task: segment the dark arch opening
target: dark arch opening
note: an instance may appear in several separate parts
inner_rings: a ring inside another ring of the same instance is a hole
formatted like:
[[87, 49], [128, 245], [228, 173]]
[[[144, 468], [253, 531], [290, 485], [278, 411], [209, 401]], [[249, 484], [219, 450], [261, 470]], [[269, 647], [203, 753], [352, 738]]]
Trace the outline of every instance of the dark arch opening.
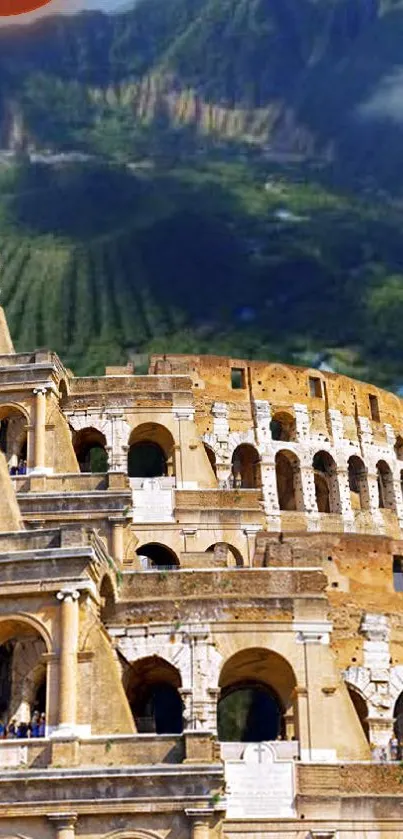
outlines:
[[108, 458], [106, 450], [106, 438], [101, 432], [94, 428], [90, 427], [73, 433], [73, 445], [81, 473], [103, 473], [108, 471]]
[[395, 704], [394, 709], [394, 731], [395, 735], [399, 742], [399, 743], [403, 743], [403, 692], [398, 697]]
[[129, 450], [128, 457], [128, 471], [129, 477], [138, 478], [149, 478], [167, 476], [167, 464], [165, 455], [163, 450], [159, 444], [148, 441], [141, 441], [132, 445]]
[[357, 456], [351, 456], [348, 461], [348, 477], [350, 493], [351, 505], [353, 510], [365, 510], [369, 509], [369, 494], [366, 469], [362, 460]]
[[249, 489], [260, 487], [261, 483], [260, 476], [260, 459], [259, 454], [255, 448], [249, 444], [241, 444], [234, 450], [232, 458], [232, 477], [234, 487]]
[[395, 499], [392, 473], [388, 464], [384, 461], [379, 461], [377, 464], [377, 480], [378, 486], [379, 508], [382, 509], [389, 509], [395, 511]]
[[348, 685], [348, 691], [356, 712], [363, 730], [368, 742], [370, 738], [368, 720], [368, 710], [367, 705], [365, 700], [357, 690], [355, 690], [352, 686]]
[[279, 737], [284, 737], [285, 730], [284, 721], [284, 710], [276, 693], [272, 688], [263, 683], [251, 681], [233, 685], [223, 691], [218, 703], [217, 713], [218, 733], [218, 739], [223, 742], [257, 742], [275, 740]]
[[[42, 637], [26, 624], [19, 623], [14, 626], [5, 622], [4, 627], [6, 639], [0, 646], [0, 721], [5, 726], [14, 726], [10, 731], [10, 736], [14, 736], [18, 731], [18, 737], [28, 737], [30, 724], [32, 725], [32, 736], [36, 737], [45, 735], [45, 722], [47, 695], [47, 672], [43, 657], [46, 651], [46, 646]], [[39, 715], [43, 715], [42, 721]]]
[[340, 513], [340, 501], [336, 463], [329, 453], [325, 451], [321, 451], [316, 453], [313, 459], [313, 464], [315, 487], [315, 491], [317, 506], [320, 513]]
[[403, 439], [401, 435], [400, 435], [396, 438], [396, 442], [394, 447], [396, 458], [401, 461], [403, 460]]
[[278, 441], [289, 442], [293, 440], [295, 436], [295, 422], [293, 416], [284, 412], [279, 412], [274, 414], [270, 424], [271, 435], [274, 441]]
[[102, 622], [105, 623], [113, 616], [115, 603], [115, 595], [112, 583], [109, 576], [105, 575], [102, 581], [100, 589], [100, 599], [101, 603], [100, 608], [100, 617]]
[[132, 665], [128, 674], [127, 695], [138, 733], [179, 734], [183, 732], [183, 705], [179, 690], [181, 686], [181, 681], [179, 673], [172, 665], [157, 656], [154, 656], [141, 660]]
[[290, 452], [278, 452], [275, 461], [278, 498], [280, 510], [287, 511], [296, 511], [298, 508], [296, 486], [300, 472], [299, 462], [296, 456]]
[[144, 563], [145, 569], [150, 568], [170, 569], [179, 567], [179, 561], [175, 553], [169, 547], [156, 543], [148, 543], [136, 550], [137, 555], [144, 558], [148, 561]]
[[216, 455], [215, 454], [212, 448], [205, 443], [204, 444], [204, 448], [208, 458], [211, 467], [214, 473], [215, 477], [217, 477]]
[[9, 470], [12, 475], [25, 474], [27, 469], [27, 419], [24, 413], [18, 408], [14, 406], [2, 406], [0, 409], [0, 449], [5, 455]]

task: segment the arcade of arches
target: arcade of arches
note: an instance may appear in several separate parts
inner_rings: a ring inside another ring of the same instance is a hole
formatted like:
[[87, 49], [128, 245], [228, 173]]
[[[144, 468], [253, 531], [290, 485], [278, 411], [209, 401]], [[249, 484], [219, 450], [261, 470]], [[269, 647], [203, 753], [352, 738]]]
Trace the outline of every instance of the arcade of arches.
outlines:
[[220, 741], [255, 742], [280, 738], [294, 739], [297, 734], [295, 722], [296, 718], [296, 711], [294, 707], [296, 680], [292, 669], [288, 662], [279, 654], [262, 648], [253, 648], [238, 652], [227, 661], [222, 670], [219, 682], [220, 693], [217, 711], [218, 736]]
[[136, 662], [127, 668], [124, 677], [124, 685], [138, 734], [139, 733], [178, 734], [183, 731], [183, 706], [180, 694], [181, 678], [177, 669], [167, 661], [157, 656], [150, 656]]
[[164, 426], [154, 423], [145, 423], [136, 427], [130, 435], [128, 457], [128, 473], [131, 478], [150, 478], [168, 476], [173, 476], [175, 472], [174, 463], [174, 451], [175, 447], [174, 440], [170, 432]]

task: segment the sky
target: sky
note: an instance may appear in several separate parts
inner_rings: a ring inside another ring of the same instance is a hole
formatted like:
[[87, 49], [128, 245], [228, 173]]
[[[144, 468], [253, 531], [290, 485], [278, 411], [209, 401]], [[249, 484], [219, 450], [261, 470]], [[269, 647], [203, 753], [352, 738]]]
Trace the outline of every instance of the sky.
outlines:
[[27, 23], [36, 18], [57, 12], [67, 13], [76, 11], [79, 9], [101, 9], [105, 11], [112, 11], [122, 5], [122, 0], [51, 0], [51, 2], [41, 10], [35, 13], [25, 14], [14, 17], [0, 17], [0, 26], [6, 24]]

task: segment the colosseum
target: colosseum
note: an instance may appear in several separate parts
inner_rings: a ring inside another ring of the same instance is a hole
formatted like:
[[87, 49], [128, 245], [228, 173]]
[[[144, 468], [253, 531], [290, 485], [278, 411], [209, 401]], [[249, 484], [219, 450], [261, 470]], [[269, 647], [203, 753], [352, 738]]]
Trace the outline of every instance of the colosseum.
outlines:
[[130, 367], [107, 368], [104, 376], [76, 378], [50, 350], [15, 353], [4, 314], [0, 309], [0, 465], [3, 502], [0, 517], [0, 839], [396, 839], [403, 836], [403, 494], [403, 403], [396, 395], [333, 373], [276, 364], [210, 356], [151, 355], [147, 376]]

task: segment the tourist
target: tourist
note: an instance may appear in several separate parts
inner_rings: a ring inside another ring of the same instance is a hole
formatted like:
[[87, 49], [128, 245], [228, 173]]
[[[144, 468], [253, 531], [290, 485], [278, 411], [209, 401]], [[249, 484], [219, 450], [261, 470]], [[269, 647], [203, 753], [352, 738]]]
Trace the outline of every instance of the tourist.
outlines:
[[389, 755], [391, 761], [398, 761], [400, 757], [400, 752], [399, 741], [395, 736], [391, 736], [389, 743]]
[[13, 739], [17, 737], [17, 722], [15, 718], [13, 718], [10, 722], [7, 729], [7, 735], [6, 735], [8, 739]]
[[17, 728], [17, 733], [16, 735], [18, 739], [25, 739], [28, 737], [29, 733], [29, 724], [25, 722], [20, 722]]
[[20, 459], [18, 465], [17, 473], [20, 475], [25, 475], [27, 471], [27, 465], [25, 460], [21, 458]]
[[41, 737], [45, 737], [46, 731], [46, 717], [45, 713], [41, 713], [40, 718], [39, 727], [39, 731], [38, 736]]
[[39, 737], [40, 719], [39, 711], [35, 710], [33, 714], [31, 720], [31, 737]]
[[1, 720], [0, 721], [0, 739], [4, 739], [6, 736], [7, 731], [5, 723]]

